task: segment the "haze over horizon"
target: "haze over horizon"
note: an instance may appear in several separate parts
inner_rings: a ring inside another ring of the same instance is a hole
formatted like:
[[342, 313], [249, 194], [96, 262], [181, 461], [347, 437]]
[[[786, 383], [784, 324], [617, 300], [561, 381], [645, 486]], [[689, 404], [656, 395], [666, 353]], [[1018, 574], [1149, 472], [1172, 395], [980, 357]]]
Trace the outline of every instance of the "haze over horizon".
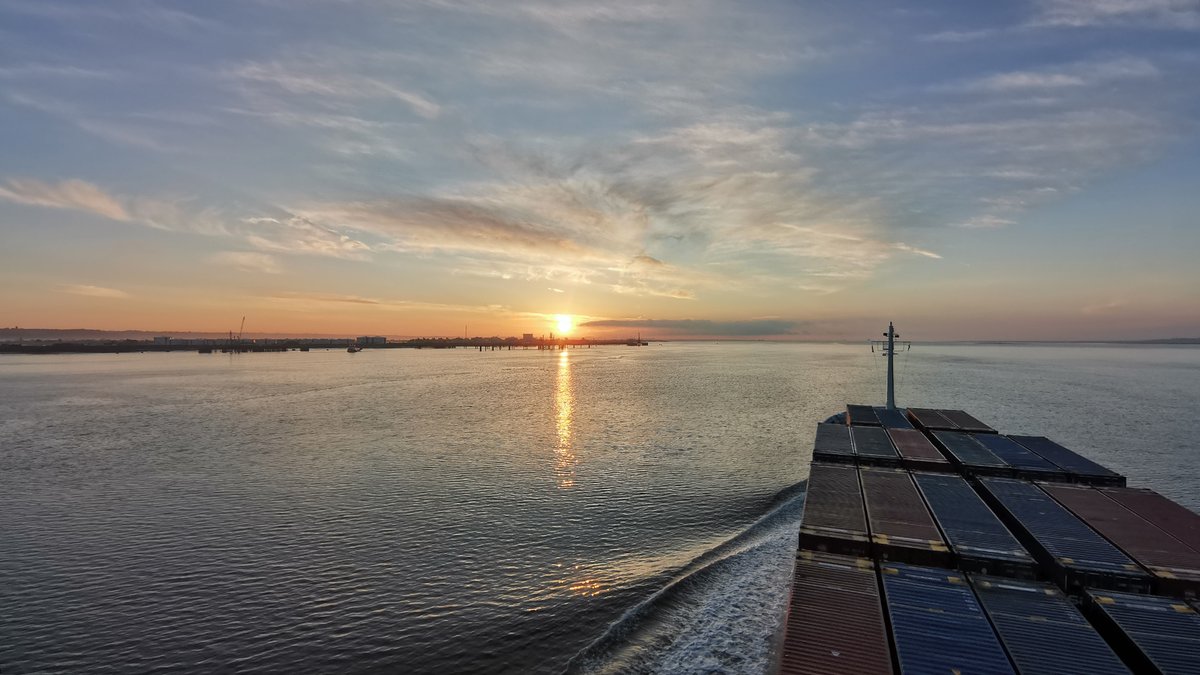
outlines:
[[882, 2], [806, 6], [780, 2], [634, 1], [486, 3], [479, 0], [126, 1], [0, 0], [0, 326], [226, 332], [246, 314], [248, 332], [413, 335], [551, 333], [565, 314], [578, 335], [798, 339], [858, 339], [875, 336], [893, 319], [904, 338], [931, 340], [1149, 339], [1200, 336], [1200, 82], [1200, 0], [1042, 0], [989, 4], [933, 2], [902, 10]]

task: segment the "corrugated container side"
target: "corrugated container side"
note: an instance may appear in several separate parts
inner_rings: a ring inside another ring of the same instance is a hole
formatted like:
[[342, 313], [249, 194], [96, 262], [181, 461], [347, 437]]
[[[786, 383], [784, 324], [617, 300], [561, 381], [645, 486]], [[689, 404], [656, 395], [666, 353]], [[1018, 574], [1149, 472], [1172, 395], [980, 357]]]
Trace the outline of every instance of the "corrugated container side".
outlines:
[[933, 431], [932, 436], [934, 441], [956, 465], [969, 475], [1011, 476], [1015, 473], [1014, 469], [976, 441], [970, 434], [950, 431]]
[[872, 406], [847, 404], [847, 421], [848, 425], [858, 426], [862, 425], [875, 426], [879, 426], [880, 422], [876, 415]]
[[852, 463], [856, 460], [850, 433], [850, 428], [844, 425], [823, 423], [817, 425], [812, 458], [821, 461], [828, 461]]
[[964, 431], [980, 433], [996, 433], [995, 429], [962, 410], [953, 410], [939, 409], [937, 412]]
[[1021, 675], [1128, 675], [1128, 669], [1104, 640], [1060, 590], [1044, 582], [1011, 580], [993, 576], [971, 575], [970, 580], [982, 605], [1002, 643]]
[[1006, 436], [994, 434], [979, 434], [971, 436], [974, 440], [1000, 459], [1014, 468], [1018, 476], [1043, 480], [1066, 480], [1069, 476], [1068, 472]]
[[1200, 515], [1167, 498], [1149, 489], [1105, 487], [1100, 489], [1104, 494], [1176, 538], [1194, 550], [1200, 552]]
[[851, 436], [853, 440], [857, 459], [860, 464], [866, 465], [899, 466], [900, 458], [891, 440], [887, 430], [881, 427], [851, 427]]
[[924, 469], [938, 471], [948, 471], [952, 469], [950, 463], [922, 432], [916, 430], [892, 428], [887, 431], [900, 456], [902, 465], [914, 469]]
[[1170, 598], [1088, 589], [1085, 595], [1084, 609], [1095, 626], [1136, 673], [1159, 673], [1173, 675], [1200, 675], [1200, 614], [1183, 602]]
[[884, 622], [874, 563], [868, 559], [801, 552], [796, 563], [780, 661], [780, 674], [824, 675], [830, 673], [859, 673], [890, 675], [893, 671], [888, 635]]
[[919, 428], [927, 430], [957, 430], [958, 426], [933, 409], [919, 408], [908, 408], [906, 411], [908, 418]]
[[901, 470], [863, 468], [860, 472], [873, 552], [880, 560], [895, 560], [920, 564], [950, 566], [952, 557], [908, 472]]
[[1151, 578], [1128, 557], [1031, 482], [1012, 479], [986, 477], [979, 480], [983, 497], [1041, 565], [1044, 572], [1069, 593], [1088, 586], [1149, 593]]
[[875, 406], [874, 411], [882, 426], [888, 428], [913, 429], [913, 425], [908, 420], [904, 410], [900, 409], [889, 409], [885, 407]]
[[1195, 596], [1200, 589], [1200, 554], [1170, 535], [1095, 489], [1089, 487], [1043, 484], [1041, 488], [1093, 529], [1098, 532], [1151, 572], [1155, 579], [1155, 590], [1162, 594]]
[[799, 536], [799, 548], [849, 555], [868, 556], [870, 551], [865, 512], [857, 468], [846, 466], [814, 462], [810, 466], [810, 476], [806, 492], [805, 505]]
[[963, 574], [945, 570], [889, 563], [880, 566], [886, 610], [890, 622], [900, 673], [927, 673], [1002, 674], [1015, 672]]
[[1009, 434], [1010, 438], [1067, 471], [1075, 481], [1094, 485], [1125, 486], [1125, 477], [1045, 437]]
[[914, 473], [913, 477], [954, 554], [959, 568], [965, 571], [1021, 578], [1036, 578], [1037, 566], [1033, 558], [978, 495], [964, 478], [956, 475], [923, 473]]

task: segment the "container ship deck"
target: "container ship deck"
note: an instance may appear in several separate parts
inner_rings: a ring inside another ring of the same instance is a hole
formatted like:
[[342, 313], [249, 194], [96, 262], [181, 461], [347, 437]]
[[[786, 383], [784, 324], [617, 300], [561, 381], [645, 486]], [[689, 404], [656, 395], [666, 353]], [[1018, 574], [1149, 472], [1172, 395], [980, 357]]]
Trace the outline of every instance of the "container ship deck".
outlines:
[[1200, 673], [1200, 516], [1148, 489], [1126, 487], [1126, 478], [1044, 437], [1002, 434], [963, 411], [852, 406], [817, 428], [780, 663], [779, 673], [1088, 673]]
[[[1148, 673], [1200, 675], [1200, 515], [1150, 490], [1127, 486], [1125, 477], [1043, 436], [1001, 433], [965, 411], [896, 407], [889, 377], [889, 407], [852, 405], [817, 428], [778, 670], [782, 674], [862, 673], [866, 674], [973, 673], [1067, 674]], [[889, 325], [886, 353], [891, 357], [895, 333]]]

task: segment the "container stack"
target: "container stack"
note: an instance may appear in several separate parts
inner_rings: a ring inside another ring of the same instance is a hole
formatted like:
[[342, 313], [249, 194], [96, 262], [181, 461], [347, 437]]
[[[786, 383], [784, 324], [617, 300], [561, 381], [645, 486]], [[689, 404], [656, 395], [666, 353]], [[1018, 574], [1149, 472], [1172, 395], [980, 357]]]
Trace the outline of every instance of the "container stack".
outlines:
[[896, 410], [852, 404], [840, 422], [818, 425], [781, 662], [781, 673], [907, 673], [924, 672], [1067, 673], [1200, 673], [1200, 516], [1150, 490], [1125, 487], [1126, 478], [1042, 436], [1003, 435], [965, 411], [922, 408]]

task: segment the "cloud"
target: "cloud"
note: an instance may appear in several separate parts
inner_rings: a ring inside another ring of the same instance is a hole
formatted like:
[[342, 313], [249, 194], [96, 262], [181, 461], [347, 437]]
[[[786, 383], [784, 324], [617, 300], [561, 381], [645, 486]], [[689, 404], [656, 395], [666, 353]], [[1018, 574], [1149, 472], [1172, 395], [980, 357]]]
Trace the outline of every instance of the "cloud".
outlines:
[[253, 228], [244, 233], [245, 241], [256, 248], [269, 252], [324, 256], [352, 260], [367, 260], [372, 247], [366, 243], [334, 228], [318, 224], [307, 218], [293, 216], [288, 218], [256, 217], [243, 220]]
[[88, 297], [114, 299], [124, 299], [132, 297], [127, 293], [117, 289], [110, 288], [91, 285], [83, 285], [70, 284], [58, 286], [60, 292]]
[[1120, 298], [1114, 298], [1109, 300], [1096, 302], [1085, 306], [1080, 310], [1082, 314], [1092, 316], [1102, 316], [1116, 313], [1129, 305], [1127, 300]]
[[958, 227], [969, 229], [994, 229], [1017, 224], [1015, 220], [1000, 217], [993, 215], [981, 215], [957, 224]]
[[1112, 26], [1183, 30], [1200, 30], [1200, 3], [1193, 0], [1038, 0], [1036, 12], [1029, 25], [1036, 27], [1081, 27]]
[[653, 330], [668, 335], [697, 336], [731, 336], [744, 337], [793, 335], [800, 334], [806, 325], [804, 322], [780, 319], [757, 319], [737, 321], [720, 321], [701, 319], [604, 319], [584, 322], [580, 326], [594, 328], [619, 328]]
[[1025, 90], [1053, 90], [1100, 85], [1119, 80], [1131, 80], [1160, 77], [1162, 72], [1151, 62], [1143, 58], [1125, 57], [1098, 61], [1082, 61], [1060, 66], [1031, 70], [1016, 71], [994, 74], [956, 84], [941, 86], [942, 90], [976, 92], [1009, 93]]
[[230, 76], [245, 84], [266, 84], [290, 94], [349, 99], [369, 99], [388, 98], [400, 101], [407, 105], [413, 113], [427, 119], [433, 119], [441, 115], [441, 107], [425, 95], [405, 89], [380, 79], [351, 73], [322, 71], [318, 63], [310, 63], [294, 68], [277, 63], [246, 63], [232, 70]]
[[216, 253], [209, 257], [209, 261], [213, 264], [230, 267], [243, 271], [252, 272], [260, 272], [270, 274], [280, 274], [283, 270], [276, 257], [265, 253], [242, 251], [226, 251]]
[[10, 179], [0, 187], [0, 199], [27, 205], [81, 211], [119, 221], [129, 221], [132, 217], [119, 200], [93, 184], [82, 180], [65, 180], [54, 185], [33, 179]]

